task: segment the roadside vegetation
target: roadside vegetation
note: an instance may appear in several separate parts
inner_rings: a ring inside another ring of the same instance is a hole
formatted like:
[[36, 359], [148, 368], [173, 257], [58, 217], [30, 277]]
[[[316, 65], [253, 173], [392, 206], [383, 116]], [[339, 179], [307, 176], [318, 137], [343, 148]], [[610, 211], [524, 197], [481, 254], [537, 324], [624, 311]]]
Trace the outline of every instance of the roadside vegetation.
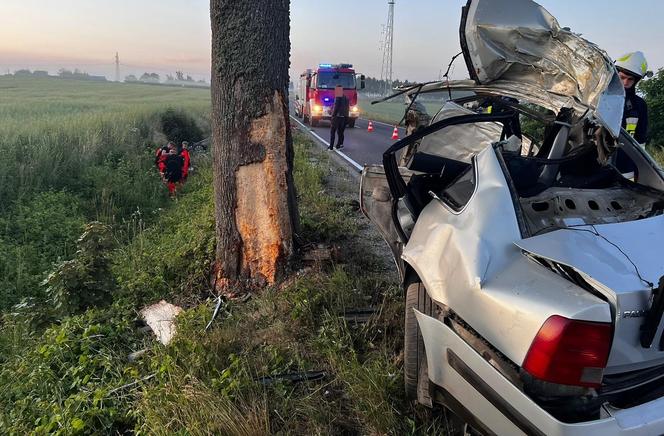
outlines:
[[[360, 94], [358, 104], [362, 118], [373, 120], [395, 125], [401, 121], [407, 108], [403, 96], [396, 97], [390, 100], [372, 105], [371, 102], [380, 99], [380, 97], [370, 98], [364, 95]], [[441, 107], [442, 103], [425, 102], [424, 104], [429, 114], [435, 115]]]
[[361, 94], [358, 97], [358, 105], [360, 109], [361, 117], [369, 120], [378, 121], [390, 124], [397, 124], [403, 117], [406, 106], [403, 101], [403, 97], [398, 97], [392, 100], [372, 105], [371, 102], [379, 99], [381, 97], [371, 98]]
[[[151, 156], [156, 145], [164, 141], [162, 117], [170, 113], [185, 114], [205, 129], [209, 129], [209, 90], [201, 90], [50, 79], [1, 77], [0, 87], [3, 97], [0, 103], [0, 245], [0, 313], [27, 298], [44, 299], [44, 288], [40, 284], [56, 262], [70, 259], [76, 251], [76, 242], [86, 222], [98, 221], [114, 227], [114, 236], [121, 243], [129, 236], [136, 221], [151, 222], [157, 211], [167, 203], [161, 184], [154, 173]], [[203, 136], [199, 130], [192, 133]]]
[[[206, 135], [210, 100], [207, 91], [38, 80], [0, 79], [0, 86], [8, 97], [0, 105], [0, 113], [20, 113], [1, 125], [0, 147], [14, 158], [1, 164], [14, 189], [1, 185], [0, 242], [2, 269], [0, 304], [0, 434], [413, 434], [440, 433], [444, 419], [413, 408], [403, 397], [401, 364], [402, 296], [389, 263], [386, 268], [382, 252], [357, 209], [355, 181], [343, 181], [342, 170], [302, 136], [296, 135], [295, 173], [302, 227], [298, 237], [304, 253], [294, 261], [291, 278], [285, 283], [224, 304], [208, 329], [217, 300], [210, 292], [209, 273], [214, 257], [214, 226], [210, 161], [206, 154], [194, 155], [195, 171], [176, 202], [168, 200], [153, 168], [153, 149], [165, 139], [164, 131]], [[163, 299], [185, 309], [177, 318], [178, 335], [165, 347], [140, 325], [138, 310]], [[371, 316], [359, 323], [346, 315], [355, 309], [370, 309]], [[314, 261], [306, 256], [310, 250], [332, 253]]]

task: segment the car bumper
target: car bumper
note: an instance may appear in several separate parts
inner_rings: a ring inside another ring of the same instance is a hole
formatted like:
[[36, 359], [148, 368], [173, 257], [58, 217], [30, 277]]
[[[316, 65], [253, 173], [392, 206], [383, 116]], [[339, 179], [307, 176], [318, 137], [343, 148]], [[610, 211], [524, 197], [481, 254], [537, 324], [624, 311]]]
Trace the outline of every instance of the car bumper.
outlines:
[[425, 345], [430, 380], [453, 397], [484, 426], [497, 434], [578, 435], [653, 435], [664, 434], [664, 397], [632, 408], [609, 410], [606, 418], [578, 423], [566, 423], [559, 421], [539, 406], [503, 376], [489, 363], [447, 326], [439, 320], [415, 311]]
[[[332, 112], [332, 108], [330, 107], [326, 107], [320, 112], [312, 112], [312, 117], [322, 120], [329, 120], [333, 117], [331, 116]], [[349, 114], [349, 118], [352, 119], [356, 119], [360, 117], [360, 111], [354, 112], [351, 111]]]

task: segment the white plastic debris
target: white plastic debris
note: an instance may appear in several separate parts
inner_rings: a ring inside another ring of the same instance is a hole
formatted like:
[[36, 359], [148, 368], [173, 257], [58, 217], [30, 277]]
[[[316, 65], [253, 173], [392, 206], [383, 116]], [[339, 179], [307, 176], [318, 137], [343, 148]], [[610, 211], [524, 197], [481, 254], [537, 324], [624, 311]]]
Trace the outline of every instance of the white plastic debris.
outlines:
[[165, 345], [168, 345], [176, 333], [175, 318], [178, 314], [182, 312], [182, 308], [171, 304], [163, 300], [160, 302], [142, 309], [140, 313], [147, 324], [155, 334], [160, 342]]

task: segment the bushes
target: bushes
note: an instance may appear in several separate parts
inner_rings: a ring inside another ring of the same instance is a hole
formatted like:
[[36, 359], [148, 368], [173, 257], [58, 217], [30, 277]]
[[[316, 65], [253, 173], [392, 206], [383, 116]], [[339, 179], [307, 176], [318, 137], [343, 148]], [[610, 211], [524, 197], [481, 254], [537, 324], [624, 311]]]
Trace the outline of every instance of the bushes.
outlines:
[[9, 217], [3, 219], [0, 214], [0, 313], [24, 297], [44, 297], [39, 284], [57, 259], [68, 259], [75, 251], [76, 240], [81, 233], [85, 222], [79, 201], [72, 193], [64, 192], [47, 191], [32, 196], [17, 204]]
[[660, 148], [664, 147], [664, 69], [660, 69], [652, 79], [647, 79], [640, 82], [638, 86], [638, 90], [643, 92], [648, 108], [649, 128], [648, 137], [650, 144]]
[[126, 354], [143, 345], [133, 332], [129, 314], [115, 309], [106, 311], [90, 310], [82, 315], [65, 319], [62, 324], [48, 329], [33, 346], [3, 364], [0, 369], [0, 434], [109, 434], [122, 433], [132, 428], [134, 421], [131, 408], [131, 392], [113, 390], [139, 378], [143, 367], [126, 362]]
[[115, 286], [115, 282], [110, 270], [110, 251], [114, 244], [110, 228], [100, 222], [92, 222], [87, 224], [84, 232], [77, 242], [77, 251], [75, 256], [72, 260], [61, 262], [43, 283], [47, 287], [46, 292], [55, 309], [62, 314], [66, 315], [75, 314], [92, 307], [96, 307], [110, 304]]
[[166, 136], [169, 141], [173, 141], [176, 145], [180, 145], [184, 141], [196, 142], [203, 139], [203, 135], [201, 130], [192, 117], [183, 111], [179, 111], [169, 108], [160, 115], [161, 132]]

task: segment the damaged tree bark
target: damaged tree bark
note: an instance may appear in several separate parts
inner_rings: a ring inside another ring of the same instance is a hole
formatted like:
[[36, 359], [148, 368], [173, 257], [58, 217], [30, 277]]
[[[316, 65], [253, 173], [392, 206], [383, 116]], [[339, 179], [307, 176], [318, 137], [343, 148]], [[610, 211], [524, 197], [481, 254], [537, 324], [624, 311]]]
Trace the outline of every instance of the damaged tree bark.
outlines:
[[297, 211], [292, 173], [293, 151], [288, 111], [289, 23], [289, 0], [210, 0], [212, 35], [212, 138], [216, 231], [217, 242], [215, 270], [216, 290], [223, 291], [239, 280], [248, 279], [257, 284], [274, 283], [283, 274], [286, 263], [293, 250], [293, 234], [297, 225]]

